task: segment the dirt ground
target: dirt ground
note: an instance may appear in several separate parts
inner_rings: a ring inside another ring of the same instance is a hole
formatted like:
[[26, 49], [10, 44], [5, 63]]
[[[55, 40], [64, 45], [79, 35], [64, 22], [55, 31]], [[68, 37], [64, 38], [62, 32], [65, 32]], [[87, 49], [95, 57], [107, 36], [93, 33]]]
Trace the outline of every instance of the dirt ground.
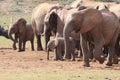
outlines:
[[[66, 70], [73, 69], [75, 70], [79, 69], [83, 69], [84, 67], [82, 66], [82, 62], [84, 61], [79, 61], [78, 57], [76, 60], [77, 61], [53, 61], [54, 56], [52, 55], [54, 55], [52, 51], [50, 54], [50, 58], [49, 62], [46, 58], [46, 52], [44, 51], [32, 51], [31, 52], [30, 47], [27, 47], [25, 52], [18, 52], [17, 50], [13, 50], [10, 46], [2, 46], [0, 49], [0, 68], [3, 69], [15, 69], [19, 68], [23, 69], [36, 68], [46, 68], [50, 67], [55, 68], [62, 68], [60, 69], [64, 70], [68, 69]], [[116, 64], [111, 67], [106, 67], [106, 61], [104, 64], [100, 64], [97, 62], [90, 62], [91, 67], [88, 69], [100, 69], [104, 70], [102, 69], [107, 70], [120, 70], [120, 61], [119, 64]]]
[[[105, 61], [104, 64], [100, 64], [97, 62], [90, 62], [91, 67], [87, 68], [86, 68], [82, 66], [83, 62], [84, 61], [80, 61], [79, 62], [77, 57], [76, 61], [53, 61], [54, 55], [52, 51], [50, 55], [50, 59], [49, 62], [46, 58], [46, 52], [44, 51], [31, 51], [30, 46], [27, 46], [26, 51], [24, 52], [18, 52], [17, 50], [13, 50], [11, 47], [11, 45], [6, 45], [2, 46], [4, 45], [0, 46], [0, 80], [34, 80], [32, 79], [9, 79], [1, 78], [1, 74], [14, 74], [12, 73], [16, 74], [28, 72], [32, 72], [36, 74], [43, 73], [43, 72], [47, 74], [48, 73], [50, 72], [48, 71], [53, 71], [55, 74], [58, 73], [57, 70], [62, 72], [67, 71], [78, 71], [80, 72], [82, 70], [99, 70], [97, 71], [102, 70], [103, 72], [110, 71], [115, 71], [120, 73], [120, 62], [119, 60], [119, 64], [115, 64], [111, 67], [107, 67], [105, 64], [107, 63]], [[115, 80], [117, 79], [111, 79], [105, 78], [105, 80]], [[117, 80], [120, 80], [120, 76], [116, 76], [119, 78]], [[33, 79], [36, 80], [42, 80], [40, 79]], [[64, 79], [67, 80], [71, 80], [69, 79]], [[39, 71], [37, 70], [42, 69]], [[27, 71], [30, 70], [32, 71]], [[47, 78], [46, 80], [48, 80]], [[50, 78], [49, 80], [51, 80]], [[97, 80], [96, 78], [95, 80]], [[102, 78], [101, 80], [103, 80]], [[42, 70], [44, 71], [41, 71]]]

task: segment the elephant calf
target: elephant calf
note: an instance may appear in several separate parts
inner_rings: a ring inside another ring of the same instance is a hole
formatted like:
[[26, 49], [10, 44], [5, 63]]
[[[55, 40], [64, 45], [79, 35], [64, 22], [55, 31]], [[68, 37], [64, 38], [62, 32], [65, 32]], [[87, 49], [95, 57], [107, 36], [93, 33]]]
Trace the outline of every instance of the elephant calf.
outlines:
[[[54, 50], [55, 55], [55, 59], [53, 60], [63, 60], [64, 52], [65, 47], [64, 42], [64, 38], [63, 37], [59, 37], [55, 39], [49, 41], [47, 45], [47, 58], [49, 61], [49, 52], [50, 50]], [[70, 46], [71, 50], [70, 48], [71, 51], [69, 53], [71, 54], [72, 58], [72, 59], [70, 60], [75, 61], [75, 53], [74, 55], [75, 49], [75, 42], [74, 41], [70, 36], [69, 40], [70, 38], [70, 44], [71, 42]]]
[[[11, 40], [12, 39], [14, 43], [13, 46], [13, 48], [16, 48], [16, 45], [15, 45], [17, 41], [18, 38], [19, 48], [19, 52], [24, 51], [25, 51], [25, 47], [26, 41], [30, 41], [31, 43], [31, 47], [33, 51], [34, 49], [34, 32], [32, 28], [31, 24], [27, 24], [26, 20], [22, 18], [19, 19], [19, 20], [9, 27], [8, 34]], [[12, 34], [15, 34], [15, 38], [12, 37]]]

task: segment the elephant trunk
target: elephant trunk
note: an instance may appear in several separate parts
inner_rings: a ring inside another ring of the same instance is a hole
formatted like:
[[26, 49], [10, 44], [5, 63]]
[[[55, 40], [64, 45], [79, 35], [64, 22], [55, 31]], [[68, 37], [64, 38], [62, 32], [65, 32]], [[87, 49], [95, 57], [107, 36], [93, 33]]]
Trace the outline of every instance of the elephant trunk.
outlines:
[[69, 38], [72, 31], [71, 27], [69, 26], [70, 27], [66, 26], [65, 26], [63, 31], [64, 41], [65, 47], [65, 51], [64, 58], [66, 59], [70, 59], [71, 55], [70, 53], [70, 49], [69, 46], [70, 48], [70, 43]]
[[49, 32], [46, 34], [44, 34], [45, 44], [45, 50], [47, 50], [47, 44], [50, 39], [50, 33]]
[[8, 30], [8, 35], [11, 40], [15, 42], [15, 40], [12, 36], [13, 32], [12, 34], [11, 30]]

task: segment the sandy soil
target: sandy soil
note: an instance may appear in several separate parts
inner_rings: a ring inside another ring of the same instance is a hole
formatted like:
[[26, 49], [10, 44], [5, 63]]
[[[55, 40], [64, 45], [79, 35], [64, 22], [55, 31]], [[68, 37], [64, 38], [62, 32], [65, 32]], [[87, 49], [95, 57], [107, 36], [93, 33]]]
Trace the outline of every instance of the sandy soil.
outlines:
[[[27, 51], [23, 52], [17, 52], [17, 50], [12, 50], [12, 48], [5, 46], [1, 48], [0, 49], [0, 68], [3, 69], [15, 69], [19, 68], [24, 69], [39, 68], [48, 68], [50, 67], [55, 68], [59, 68], [63, 70], [76, 69], [76, 70], [79, 69], [83, 69], [84, 67], [82, 65], [82, 61], [78, 61], [78, 57], [76, 60], [77, 61], [53, 61], [53, 55], [54, 55], [52, 51], [50, 55], [50, 59], [49, 62], [46, 58], [46, 52], [44, 51], [32, 51], [31, 52], [30, 47], [25, 50]], [[110, 70], [120, 70], [120, 63], [118, 64], [113, 65], [112, 67], [106, 68], [106, 64], [105, 66], [106, 61], [104, 64], [100, 64], [97, 62], [90, 62], [91, 66], [90, 69], [100, 69], [104, 70], [102, 69], [107, 70], [105, 69]]]

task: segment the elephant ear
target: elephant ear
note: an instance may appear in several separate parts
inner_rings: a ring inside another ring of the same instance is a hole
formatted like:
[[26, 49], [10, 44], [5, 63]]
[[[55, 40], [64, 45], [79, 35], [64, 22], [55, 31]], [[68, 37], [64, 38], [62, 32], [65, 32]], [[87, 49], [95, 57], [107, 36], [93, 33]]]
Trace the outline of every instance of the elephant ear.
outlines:
[[48, 21], [50, 25], [50, 30], [52, 30], [54, 34], [56, 34], [57, 28], [57, 20], [58, 16], [56, 10], [54, 10], [50, 12], [50, 14], [49, 21]]
[[103, 21], [103, 17], [101, 13], [101, 12], [96, 9], [85, 9], [79, 12], [83, 14], [83, 19], [82, 26], [79, 27], [81, 27], [80, 32], [83, 33], [87, 32], [91, 30], [96, 27], [101, 26]]

